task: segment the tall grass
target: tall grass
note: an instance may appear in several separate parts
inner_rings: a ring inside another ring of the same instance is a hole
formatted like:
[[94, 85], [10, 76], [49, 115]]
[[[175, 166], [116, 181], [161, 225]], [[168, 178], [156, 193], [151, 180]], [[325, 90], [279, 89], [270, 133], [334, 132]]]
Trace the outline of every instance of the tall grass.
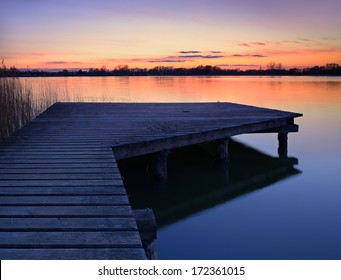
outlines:
[[[16, 75], [16, 73], [13, 69], [9, 69], [3, 65], [0, 69], [0, 142], [18, 129], [27, 123], [47, 108], [57, 101], [57, 94], [48, 87], [41, 92], [38, 95], [33, 92], [31, 85], [24, 80], [19, 79]], [[39, 95], [39, 99], [35, 97]]]

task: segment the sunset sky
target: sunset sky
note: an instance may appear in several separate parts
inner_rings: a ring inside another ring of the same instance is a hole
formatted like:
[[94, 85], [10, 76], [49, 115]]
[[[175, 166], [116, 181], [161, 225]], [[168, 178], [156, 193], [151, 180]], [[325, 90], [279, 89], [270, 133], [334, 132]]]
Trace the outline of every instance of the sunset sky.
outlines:
[[152, 68], [158, 65], [180, 67], [194, 67], [200, 65], [214, 65], [232, 68], [257, 68], [266, 66], [270, 62], [282, 63], [285, 68], [321, 65], [333, 62], [341, 64], [341, 0], [287, 0], [283, 1], [267, 0], [173, 0], [169, 1], [155, 0], [36, 0], [1, 0], [0, 5], [1, 14], [0, 21], [0, 60], [4, 59], [6, 65], [34, 69], [47, 68], [52, 69], [101, 67], [105, 65], [109, 70], [126, 63], [130, 67], [141, 67]]

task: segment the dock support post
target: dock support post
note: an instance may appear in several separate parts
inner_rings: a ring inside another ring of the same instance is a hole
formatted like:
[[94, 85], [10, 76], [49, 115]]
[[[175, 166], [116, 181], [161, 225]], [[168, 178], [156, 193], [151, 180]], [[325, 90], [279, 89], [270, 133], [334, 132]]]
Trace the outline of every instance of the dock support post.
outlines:
[[169, 152], [168, 150], [162, 150], [162, 151], [155, 153], [154, 164], [153, 169], [153, 173], [156, 179], [162, 181], [168, 180], [167, 179], [167, 159]]
[[217, 140], [216, 158], [216, 159], [218, 163], [228, 163], [229, 161], [228, 141], [230, 139], [219, 139], [221, 140]]
[[157, 228], [155, 217], [153, 212], [152, 209], [146, 208], [148, 209], [141, 209], [133, 210], [134, 215], [138, 229], [144, 249], [145, 250], [147, 259], [152, 260], [153, 260], [157, 259], [156, 250]]
[[288, 133], [278, 133], [278, 156], [281, 158], [286, 158], [288, 153]]

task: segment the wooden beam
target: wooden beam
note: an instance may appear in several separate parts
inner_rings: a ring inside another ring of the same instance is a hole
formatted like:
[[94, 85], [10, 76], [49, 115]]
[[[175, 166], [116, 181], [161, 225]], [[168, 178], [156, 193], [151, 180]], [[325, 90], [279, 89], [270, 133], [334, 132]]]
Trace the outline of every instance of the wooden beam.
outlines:
[[161, 137], [157, 139], [148, 140], [141, 142], [130, 143], [112, 146], [116, 161], [117, 160], [128, 158], [153, 153], [159, 151], [182, 147], [216, 140], [229, 138], [236, 135], [248, 133], [257, 133], [268, 129], [275, 128], [287, 125], [287, 121], [282, 119], [276, 119], [267, 121], [248, 124], [244, 124], [244, 125], [204, 131], [200, 132], [177, 135], [166, 137]]
[[263, 130], [255, 132], [251, 132], [248, 134], [261, 133], [294, 133], [299, 131], [299, 126], [295, 124], [291, 124], [291, 125], [282, 126], [274, 128]]

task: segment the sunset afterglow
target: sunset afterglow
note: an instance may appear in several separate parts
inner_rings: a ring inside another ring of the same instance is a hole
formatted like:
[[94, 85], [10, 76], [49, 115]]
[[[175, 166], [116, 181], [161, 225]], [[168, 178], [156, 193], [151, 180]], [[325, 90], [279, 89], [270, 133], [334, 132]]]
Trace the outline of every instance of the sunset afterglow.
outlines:
[[324, 65], [332, 62], [341, 64], [341, 4], [340, 0], [310, 1], [306, 0], [296, 1], [245, 0], [237, 1], [220, 0], [158, 1], [154, 0], [104, 1], [75, 0], [67, 1], [41, 1], [5, 0], [0, 3], [2, 14], [0, 21], [0, 58], [5, 60], [6, 65], [21, 68], [71, 69], [99, 68], [105, 65], [109, 70], [123, 64], [130, 67], [151, 68], [156, 66], [193, 67], [200, 65], [211, 65], [229, 68], [256, 68], [265, 67], [270, 62], [281, 63], [285, 68]]

